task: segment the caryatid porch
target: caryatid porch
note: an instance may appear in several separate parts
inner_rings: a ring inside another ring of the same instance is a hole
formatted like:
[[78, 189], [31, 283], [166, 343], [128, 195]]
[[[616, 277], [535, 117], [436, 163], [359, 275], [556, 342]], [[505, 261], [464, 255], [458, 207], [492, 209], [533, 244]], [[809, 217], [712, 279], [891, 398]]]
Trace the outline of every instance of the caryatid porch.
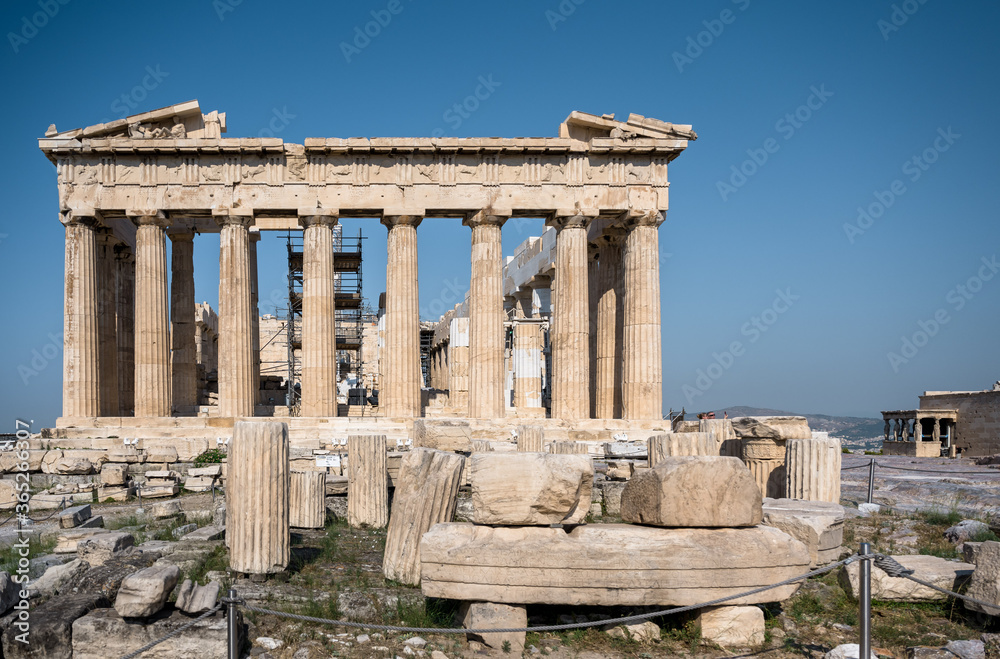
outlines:
[[[483, 418], [503, 416], [503, 304], [501, 231], [509, 217], [543, 217], [558, 230], [552, 318], [554, 417], [570, 419], [591, 416], [590, 338], [591, 328], [588, 244], [608, 234], [620, 243], [621, 261], [609, 285], [622, 299], [621, 352], [609, 342], [600, 354], [624, 354], [620, 378], [622, 412], [625, 418], [661, 418], [662, 397], [657, 230], [667, 208], [667, 165], [696, 137], [690, 128], [633, 115], [626, 122], [575, 112], [560, 126], [558, 138], [319, 138], [292, 145], [276, 138], [224, 138], [225, 114], [203, 114], [195, 101], [104, 124], [59, 133], [53, 126], [38, 143], [57, 168], [60, 212], [66, 231], [64, 421], [113, 415], [155, 417], [190, 413], [196, 323], [168, 310], [194, 306], [191, 242], [199, 233], [221, 232], [219, 320], [219, 415], [226, 417], [253, 416], [258, 386], [256, 240], [262, 230], [304, 230], [303, 415], [335, 416], [332, 261], [328, 234], [340, 217], [376, 217], [388, 228], [385, 342], [380, 406], [386, 416], [405, 418], [421, 415], [416, 231], [425, 217], [460, 217], [471, 230], [469, 416]], [[165, 243], [173, 241], [170, 296]], [[600, 382], [615, 382], [605, 363]]]

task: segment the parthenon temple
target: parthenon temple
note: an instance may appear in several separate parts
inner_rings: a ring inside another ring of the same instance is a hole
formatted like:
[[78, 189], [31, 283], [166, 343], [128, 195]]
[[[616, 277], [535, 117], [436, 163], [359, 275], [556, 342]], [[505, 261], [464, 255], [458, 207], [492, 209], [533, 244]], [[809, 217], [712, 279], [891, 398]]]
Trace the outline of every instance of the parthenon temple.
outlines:
[[[187, 436], [213, 437], [231, 431], [232, 421], [272, 413], [260, 403], [260, 343], [256, 247], [262, 231], [303, 231], [301, 406], [291, 428], [338, 426], [333, 231], [340, 218], [374, 218], [387, 228], [387, 276], [378, 352], [378, 408], [366, 422], [412, 426], [438, 390], [450, 391], [449, 409], [476, 420], [547, 416], [550, 424], [606, 418], [608, 430], [659, 426], [663, 418], [658, 229], [668, 208], [668, 166], [696, 136], [691, 128], [631, 114], [626, 121], [573, 111], [559, 127], [557, 138], [310, 138], [297, 145], [275, 138], [228, 138], [225, 113], [202, 113], [197, 100], [103, 124], [61, 132], [52, 125], [38, 145], [57, 169], [60, 219], [65, 227], [65, 340], [62, 414], [51, 436], [74, 438], [125, 428], [184, 428]], [[463, 313], [447, 313], [422, 359], [418, 293], [417, 231], [428, 218], [461, 218], [472, 237], [471, 282]], [[203, 233], [221, 233], [217, 335], [218, 405], [208, 414], [198, 406], [197, 371], [209, 309], [195, 308], [193, 243]], [[543, 218], [551, 231], [524, 244], [522, 253], [505, 260], [501, 246], [502, 227], [512, 218]], [[464, 374], [454, 359], [463, 347]]]

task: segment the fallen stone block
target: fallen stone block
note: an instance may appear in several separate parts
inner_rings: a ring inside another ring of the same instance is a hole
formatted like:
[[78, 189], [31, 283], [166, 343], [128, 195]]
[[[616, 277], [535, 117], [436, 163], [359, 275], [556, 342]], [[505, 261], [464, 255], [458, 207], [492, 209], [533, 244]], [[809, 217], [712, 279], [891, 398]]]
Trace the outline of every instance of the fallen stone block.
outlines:
[[805, 416], [750, 416], [733, 418], [732, 423], [733, 430], [738, 438], [756, 438], [782, 440], [792, 439], [811, 438], [812, 434]]
[[471, 481], [475, 523], [494, 525], [522, 525], [581, 524], [589, 511], [594, 470], [592, 460], [584, 455], [526, 453], [474, 453], [468, 460]]
[[[4, 657], [14, 659], [33, 657], [42, 657], [46, 659], [72, 659], [76, 656], [73, 651], [73, 625], [75, 621], [94, 610], [109, 604], [102, 595], [94, 593], [65, 594], [48, 601], [31, 611], [29, 644], [23, 644], [16, 639], [17, 631], [14, 627], [3, 632], [3, 643]], [[104, 644], [96, 646], [103, 652]]]
[[654, 468], [663, 458], [670, 457], [695, 456], [713, 456], [718, 455], [714, 441], [707, 433], [699, 432], [676, 432], [651, 435], [647, 440], [647, 447], [648, 465]]
[[28, 503], [29, 507], [29, 511], [44, 510], [51, 510], [56, 509], [62, 506], [87, 503], [92, 502], [93, 496], [91, 491], [83, 492], [60, 494], [39, 494], [32, 496]]
[[967, 609], [984, 613], [995, 616], [1000, 615], [1000, 542], [992, 541], [986, 541], [981, 543], [975, 553], [975, 566], [966, 595], [990, 603], [996, 603], [996, 606], [984, 606], [968, 601], [964, 602]]
[[325, 492], [327, 496], [347, 496], [349, 478], [345, 476], [344, 477], [327, 475]]
[[104, 519], [102, 515], [98, 515], [89, 518], [80, 524], [77, 528], [81, 529], [86, 528], [104, 528]]
[[180, 502], [176, 501], [169, 501], [167, 502], [159, 502], [149, 506], [147, 514], [154, 519], [163, 519], [175, 516], [181, 514], [182, 510]]
[[0, 510], [10, 510], [14, 508], [18, 502], [18, 491], [14, 479], [2, 479], [0, 482]]
[[471, 427], [468, 421], [448, 419], [416, 419], [413, 424], [413, 446], [437, 449], [452, 452], [471, 452], [472, 448], [471, 437]]
[[122, 502], [127, 501], [130, 496], [134, 496], [134, 488], [126, 487], [109, 486], [107, 487], [102, 487], [98, 489], [98, 500], [101, 502], [106, 502], [109, 500], [117, 502]]
[[989, 526], [983, 522], [976, 520], [962, 520], [961, 522], [946, 529], [944, 533], [946, 539], [956, 544], [962, 543], [974, 537], [978, 534], [983, 534], [990, 531]]
[[719, 606], [706, 608], [699, 611], [697, 622], [701, 629], [702, 638], [724, 647], [737, 647], [744, 648], [760, 646], [764, 643], [765, 626], [763, 610], [754, 606]]
[[693, 456], [689, 457], [663, 457], [655, 467], [632, 478], [624, 488], [621, 503], [622, 521], [666, 527], [734, 527], [753, 526], [760, 523], [762, 516], [760, 492], [749, 471], [738, 458], [715, 456]]
[[[823, 655], [823, 659], [859, 659], [861, 653], [859, 644], [843, 644], [837, 646], [830, 651]], [[869, 659], [878, 659], [876, 653], [871, 651]]]
[[59, 565], [53, 565], [47, 569], [42, 576], [28, 584], [29, 597], [33, 598], [41, 596], [48, 596], [58, 594], [62, 588], [88, 569], [88, 564], [78, 558], [67, 563]]
[[83, 522], [91, 517], [91, 505], [85, 504], [68, 508], [58, 515], [59, 525], [62, 528], [73, 528], [78, 526]]
[[222, 474], [222, 464], [213, 464], [204, 467], [188, 469], [188, 477], [220, 477]]
[[659, 639], [661, 630], [659, 626], [648, 620], [643, 622], [627, 625], [619, 625], [604, 629], [610, 637], [636, 641], [640, 643], [648, 643]]
[[191, 533], [197, 530], [197, 524], [192, 523], [179, 526], [172, 531], [172, 535], [176, 540]]
[[176, 601], [176, 607], [187, 613], [195, 614], [210, 610], [215, 606], [220, 588], [219, 582], [213, 581], [204, 586], [199, 585], [187, 578], [179, 588]]
[[838, 559], [842, 550], [844, 523], [844, 510], [841, 505], [827, 502], [764, 498], [763, 503], [763, 523], [779, 529], [801, 541], [809, 548], [813, 566], [825, 565]]
[[977, 555], [983, 543], [981, 542], [965, 541], [967, 542], [962, 543], [962, 548], [963, 560], [967, 563], [974, 565], [977, 565]]
[[142, 497], [147, 499], [172, 497], [178, 494], [180, 489], [176, 483], [168, 484], [152, 483], [148, 483], [143, 485], [140, 490]]
[[80, 540], [77, 545], [78, 557], [94, 567], [104, 564], [117, 554], [134, 545], [134, 539], [131, 534], [119, 531], [111, 531], [96, 536]]
[[[32, 472], [36, 472], [41, 471], [41, 467], [44, 456], [49, 451], [44, 450], [27, 450], [28, 455], [27, 460], [21, 460], [19, 455], [25, 453], [22, 451], [4, 451], [0, 452], [0, 472], [7, 473], [13, 473], [25, 471]], [[22, 465], [27, 465], [27, 469], [22, 469]]]
[[[456, 615], [466, 629], [489, 628], [521, 628], [527, 626], [527, 614], [525, 606], [486, 602], [471, 602], [465, 601], [461, 605]], [[519, 656], [524, 650], [526, 632], [507, 632], [503, 633], [467, 633], [468, 640], [479, 642], [496, 650], [503, 650], [514, 656]], [[509, 648], [504, 649], [504, 642], [509, 643]]]
[[148, 479], [158, 479], [176, 481], [180, 480], [181, 476], [179, 472], [172, 470], [152, 470], [144, 473], [144, 476]]
[[11, 579], [10, 574], [6, 572], [0, 572], [0, 615], [6, 614], [20, 599], [21, 587]]
[[104, 485], [120, 486], [125, 484], [128, 479], [128, 469], [126, 464], [109, 463], [102, 466], [101, 471], [101, 480]]
[[212, 525], [208, 525], [189, 532], [179, 538], [179, 540], [201, 542], [207, 542], [222, 539], [225, 534], [225, 528], [220, 526]]
[[634, 463], [629, 461], [609, 461], [607, 464], [606, 476], [609, 480], [624, 481], [629, 480], [633, 475], [635, 471]]
[[627, 483], [621, 482], [607, 481], [601, 484], [601, 488], [603, 495], [603, 512], [607, 515], [617, 517], [621, 515], [621, 502], [624, 489]]
[[[969, 579], [976, 566], [927, 555], [902, 555], [891, 557], [907, 569], [915, 570], [913, 576], [954, 592]], [[922, 585], [903, 577], [890, 577], [873, 563], [871, 567], [871, 597], [876, 600], [921, 602], [919, 601], [943, 601], [949, 597], [945, 594]], [[841, 568], [839, 574], [839, 582], [848, 594], [857, 600], [859, 589], [859, 563], [855, 562]]]
[[[621, 524], [581, 525], [570, 530], [541, 527], [491, 527], [452, 523], [435, 525], [421, 540], [421, 586], [424, 596], [517, 604], [554, 604], [610, 606], [691, 605], [776, 583], [807, 571], [810, 559], [805, 545], [777, 529], [764, 526], [724, 529], [669, 529]], [[735, 600], [734, 605], [781, 601], [793, 595], [799, 584], [790, 584]]]
[[108, 451], [107, 455], [109, 463], [135, 464], [143, 462], [144, 456], [134, 447], [115, 446]]
[[103, 528], [87, 528], [81, 529], [77, 528], [59, 532], [56, 537], [56, 544], [52, 553], [72, 553], [78, 551], [78, 543], [85, 539], [92, 538], [99, 535], [111, 532]]
[[143, 569], [125, 578], [122, 583], [113, 607], [121, 617], [148, 617], [160, 611], [177, 582], [181, 570], [175, 565], [163, 564]]
[[[191, 622], [192, 618], [177, 610], [164, 611], [141, 624], [136, 624], [134, 620], [123, 619], [113, 608], [96, 610], [76, 620], [72, 628], [72, 659], [101, 659], [124, 656], [166, 635]], [[227, 659], [227, 626], [224, 614], [220, 611], [141, 654], [142, 659]]]
[[588, 445], [584, 442], [572, 441], [554, 441], [549, 444], [549, 452], [553, 454], [578, 454], [589, 455]]
[[166, 464], [177, 463], [179, 459], [177, 448], [170, 446], [145, 447], [145, 462], [150, 463], [161, 463]]
[[215, 477], [189, 477], [184, 480], [183, 485], [185, 489], [191, 492], [206, 492], [211, 490], [215, 481]]

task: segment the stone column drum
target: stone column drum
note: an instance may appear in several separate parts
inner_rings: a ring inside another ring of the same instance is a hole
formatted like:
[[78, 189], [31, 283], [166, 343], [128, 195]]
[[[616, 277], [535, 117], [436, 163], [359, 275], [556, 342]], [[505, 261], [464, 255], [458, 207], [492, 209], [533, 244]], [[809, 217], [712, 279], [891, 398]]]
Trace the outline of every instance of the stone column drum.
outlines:
[[599, 280], [600, 266], [597, 247], [588, 243], [588, 337], [589, 343], [588, 347], [589, 393], [589, 418], [597, 418], [597, 398], [598, 394], [597, 367], [598, 352], [597, 339], [598, 304], [600, 284]]
[[131, 250], [127, 245], [121, 244], [116, 247], [116, 259], [117, 271], [116, 276], [118, 293], [116, 302], [117, 344], [118, 354], [117, 358], [119, 395], [119, 416], [131, 416], [134, 411], [134, 387], [135, 381], [134, 358], [134, 305], [135, 261]]
[[600, 261], [596, 329], [596, 392], [597, 398], [596, 417], [604, 419], [621, 418], [622, 412], [621, 390], [623, 357], [623, 306], [621, 260], [621, 243], [623, 234], [620, 229], [605, 234], [598, 242]]
[[376, 528], [384, 528], [388, 521], [388, 477], [386, 461], [386, 435], [348, 435], [348, 513], [347, 517], [349, 525], [356, 527], [364, 525]]
[[291, 472], [290, 476], [289, 503], [289, 523], [292, 528], [324, 528], [326, 515], [325, 499], [326, 473], [322, 471], [307, 471], [303, 472]]
[[251, 331], [250, 335], [251, 343], [252, 382], [253, 394], [253, 406], [261, 403], [260, 382], [260, 343], [258, 285], [257, 246], [261, 238], [260, 231], [250, 231], [249, 236], [249, 250], [251, 309]]
[[544, 436], [543, 427], [537, 426], [519, 425], [517, 429], [518, 436], [517, 441], [517, 450], [520, 452], [544, 452]]
[[553, 454], [589, 454], [588, 445], [582, 442], [572, 441], [556, 441], [549, 444], [549, 452]]
[[469, 365], [470, 369], [469, 396], [469, 417], [474, 418], [494, 419], [505, 417], [504, 390], [504, 324], [501, 228], [507, 217], [481, 211], [464, 222], [472, 228], [471, 275], [469, 306], [470, 312]]
[[195, 300], [193, 254], [193, 231], [179, 231], [169, 233], [172, 244], [171, 315], [172, 371], [173, 405], [176, 411], [190, 413], [197, 403], [197, 371], [195, 337]]
[[587, 419], [590, 411], [588, 268], [587, 241], [587, 228], [590, 218], [579, 216], [557, 216], [553, 222], [558, 232], [556, 242], [556, 274], [553, 293], [554, 301], [550, 333], [552, 353], [552, 400], [551, 417], [561, 419]]
[[333, 247], [333, 228], [339, 219], [335, 216], [329, 215], [302, 216], [301, 221], [305, 226], [303, 243], [302, 364], [302, 384], [301, 417], [332, 417], [337, 415], [336, 384], [337, 373], [335, 323], [335, 302], [336, 284]]
[[166, 221], [162, 214], [148, 214], [137, 217], [138, 228], [136, 235], [135, 328], [135, 417], [170, 417], [172, 410], [172, 391], [168, 310], [168, 287], [166, 257]]
[[786, 498], [816, 501], [824, 501], [839, 504], [841, 491], [841, 471], [842, 453], [840, 440], [835, 438], [826, 439], [787, 439], [785, 462], [786, 478], [786, 490], [785, 494]]
[[647, 440], [647, 452], [649, 467], [655, 467], [664, 457], [673, 456], [709, 456], [718, 455], [714, 451], [714, 446], [709, 435], [701, 432], [693, 432], [691, 433], [665, 433], [650, 436]]
[[539, 323], [520, 322], [515, 325], [513, 330], [514, 370], [514, 407], [519, 410], [527, 408], [542, 408], [542, 383], [541, 376], [543, 340], [542, 327]]
[[230, 566], [235, 572], [258, 574], [280, 572], [287, 567], [290, 552], [289, 495], [289, 441], [287, 424], [277, 422], [237, 421], [234, 426], [233, 436], [229, 450], [226, 490], [227, 506], [227, 540], [230, 556]]
[[119, 399], [117, 325], [117, 292], [115, 247], [116, 241], [110, 229], [103, 229], [98, 234], [98, 257], [97, 261], [99, 357], [99, 380], [101, 416], [119, 416]]
[[416, 229], [423, 218], [418, 216], [386, 215], [381, 222], [388, 228], [385, 329], [385, 353], [382, 362], [382, 380], [379, 395], [379, 405], [385, 417], [419, 417], [421, 408], [421, 378], [419, 336], [418, 261]]
[[786, 440], [782, 439], [743, 437], [742, 442], [742, 459], [747, 466], [761, 490], [762, 496], [772, 498], [785, 498], [785, 460]]
[[450, 327], [450, 340], [448, 356], [449, 368], [449, 403], [451, 407], [460, 410], [467, 409], [469, 392], [469, 318], [453, 318]]
[[741, 445], [733, 428], [732, 421], [728, 419], [699, 419], [699, 432], [707, 433], [716, 447], [715, 455], [734, 457], [741, 457]]
[[663, 415], [662, 406], [662, 372], [658, 229], [663, 220], [663, 213], [650, 212], [639, 217], [630, 219], [623, 250], [624, 294], [623, 310], [624, 318], [623, 342], [622, 399], [623, 419], [661, 419]]
[[99, 348], [97, 266], [96, 219], [92, 217], [70, 216], [65, 227], [64, 346], [63, 417], [96, 417], [100, 415], [99, 395]]
[[247, 215], [225, 214], [216, 219], [222, 224], [220, 240], [219, 345], [218, 368], [219, 394], [219, 417], [253, 417], [259, 383], [254, 383], [254, 353], [252, 335], [254, 324], [252, 302], [249, 227], [253, 217]]

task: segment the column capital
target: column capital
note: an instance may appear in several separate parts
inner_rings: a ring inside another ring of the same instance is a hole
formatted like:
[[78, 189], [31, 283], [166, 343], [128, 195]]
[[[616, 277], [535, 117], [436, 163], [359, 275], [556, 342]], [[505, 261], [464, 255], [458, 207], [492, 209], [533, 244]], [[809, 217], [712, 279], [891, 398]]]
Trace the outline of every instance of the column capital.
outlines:
[[646, 226], [659, 227], [665, 220], [665, 213], [657, 210], [639, 211], [630, 211], [623, 214], [622, 219], [622, 223], [626, 229], [631, 229], [638, 226]]
[[471, 227], [482, 226], [497, 226], [502, 227], [505, 222], [511, 217], [512, 211], [508, 209], [501, 209], [487, 208], [466, 216], [463, 220], [463, 225]]
[[339, 221], [339, 209], [301, 208], [298, 211], [299, 224], [305, 228], [312, 226], [335, 226]]
[[596, 217], [596, 213], [592, 214], [583, 212], [578, 209], [574, 211], [557, 211], [550, 220], [547, 220], [546, 224], [553, 227], [558, 231], [568, 228], [581, 228], [586, 229]]
[[415, 228], [423, 221], [423, 215], [383, 215], [380, 222], [390, 230], [396, 226], [411, 226]]
[[248, 227], [253, 223], [253, 210], [244, 208], [227, 208], [217, 207], [212, 209], [213, 218], [218, 225], [223, 226], [234, 225]]
[[249, 239], [251, 243], [255, 243], [261, 241], [261, 233], [259, 229], [251, 229], [249, 232]]
[[178, 229], [173, 229], [169, 230], [167, 235], [169, 236], [172, 242], [193, 242], [194, 236], [194, 231], [186, 228], [182, 228]]
[[95, 227], [102, 225], [103, 219], [101, 212], [91, 208], [87, 209], [72, 209], [62, 214], [60, 220], [65, 226], [74, 225], [79, 225]]

